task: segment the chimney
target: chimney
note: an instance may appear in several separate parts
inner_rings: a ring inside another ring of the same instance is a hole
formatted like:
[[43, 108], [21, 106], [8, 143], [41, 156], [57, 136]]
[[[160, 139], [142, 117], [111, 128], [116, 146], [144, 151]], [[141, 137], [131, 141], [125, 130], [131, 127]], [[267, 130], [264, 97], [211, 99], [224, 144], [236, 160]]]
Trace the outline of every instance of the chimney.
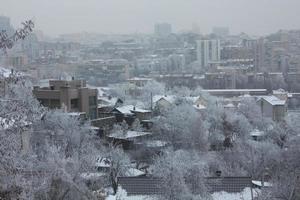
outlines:
[[72, 78], [73, 82], [75, 79], [75, 77], [73, 75]]
[[134, 112], [136, 109], [134, 105], [133, 110]]

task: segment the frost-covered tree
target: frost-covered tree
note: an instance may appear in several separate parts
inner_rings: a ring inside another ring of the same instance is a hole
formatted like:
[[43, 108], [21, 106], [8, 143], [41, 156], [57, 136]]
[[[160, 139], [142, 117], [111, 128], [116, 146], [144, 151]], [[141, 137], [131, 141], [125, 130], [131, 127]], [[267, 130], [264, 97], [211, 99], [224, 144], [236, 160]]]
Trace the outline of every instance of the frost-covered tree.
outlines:
[[203, 150], [207, 149], [207, 133], [205, 128], [202, 122], [200, 113], [192, 106], [188, 104], [182, 104], [173, 107], [168, 111], [166, 112], [165, 116], [159, 118], [156, 122], [156, 129], [160, 132], [162, 137], [166, 140], [171, 142], [174, 147], [191, 147]]
[[33, 30], [34, 26], [34, 22], [32, 20], [28, 20], [22, 23], [23, 27], [15, 31], [16, 32], [12, 35], [7, 35], [10, 34], [6, 32], [9, 30], [0, 30], [0, 49], [1, 49], [6, 53], [8, 49], [10, 49], [13, 47], [14, 43], [18, 41], [19, 40], [24, 40]]
[[0, 171], [1, 175], [0, 182], [0, 197], [6, 198], [27, 199], [93, 199], [93, 196], [87, 188], [79, 175], [86, 170], [90, 170], [94, 165], [96, 153], [99, 154], [94, 146], [95, 140], [95, 134], [91, 130], [90, 125], [70, 116], [62, 111], [50, 111], [40, 106], [39, 102], [32, 96], [31, 89], [28, 84], [21, 79], [10, 84], [5, 96], [1, 98], [1, 105], [0, 118], [1, 116], [0, 141]]
[[121, 149], [117, 147], [111, 146], [103, 150], [103, 156], [107, 159], [109, 160], [109, 171], [107, 175], [108, 177], [109, 182], [113, 189], [115, 195], [117, 193], [118, 187], [118, 182], [117, 180], [119, 176], [125, 176], [128, 171], [128, 170], [130, 167], [130, 160], [127, 154]]
[[192, 154], [184, 151], [166, 151], [163, 155], [156, 159], [154, 164], [153, 173], [156, 177], [161, 178], [161, 183], [160, 187], [162, 188], [163, 194], [161, 195], [161, 199], [170, 200], [176, 200], [201, 199], [208, 196], [204, 181], [205, 171], [205, 164], [202, 163], [198, 156]]

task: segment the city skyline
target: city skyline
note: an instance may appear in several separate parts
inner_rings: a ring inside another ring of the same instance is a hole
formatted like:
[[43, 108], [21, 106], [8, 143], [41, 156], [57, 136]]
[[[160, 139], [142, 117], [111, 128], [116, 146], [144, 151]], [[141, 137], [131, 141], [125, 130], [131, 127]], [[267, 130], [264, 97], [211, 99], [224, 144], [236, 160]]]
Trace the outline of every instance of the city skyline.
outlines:
[[164, 22], [171, 23], [175, 33], [184, 30], [191, 30], [194, 24], [200, 28], [201, 33], [210, 33], [215, 26], [224, 26], [230, 28], [231, 33], [236, 34], [244, 32], [254, 35], [265, 35], [283, 29], [299, 29], [300, 25], [297, 21], [297, 9], [300, 5], [300, 1], [294, 0], [285, 1], [279, 0], [256, 0], [252, 1], [242, 0], [238, 1], [234, 0], [227, 0], [225, 3], [218, 0], [206, 1], [208, 0], [190, 0], [185, 2], [178, 0], [165, 0], [161, 1], [137, 0], [123, 1], [119, 0], [105, 1], [88, 0], [88, 1], [54, 0], [50, 2], [46, 1], [29, 0], [24, 3], [14, 0], [1, 2], [0, 15], [9, 16], [14, 27], [18, 27], [21, 22], [26, 19], [32, 19], [36, 22], [37, 28], [41, 30], [46, 34], [52, 36], [57, 36], [63, 34], [83, 32], [114, 34], [147, 33], [154, 33], [154, 24]]

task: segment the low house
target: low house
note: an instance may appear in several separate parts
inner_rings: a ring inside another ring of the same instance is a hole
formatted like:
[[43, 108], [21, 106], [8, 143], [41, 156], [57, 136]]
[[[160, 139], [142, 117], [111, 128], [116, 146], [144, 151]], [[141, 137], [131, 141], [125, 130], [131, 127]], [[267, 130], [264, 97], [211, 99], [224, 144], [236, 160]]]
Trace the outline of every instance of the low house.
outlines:
[[[212, 200], [224, 200], [222, 199], [238, 200], [242, 199], [247, 200], [254, 200], [254, 195], [252, 189], [252, 183], [250, 177], [206, 177], [205, 180], [205, 184], [207, 187], [209, 192], [212, 196]], [[162, 195], [164, 192], [161, 186], [162, 180], [158, 178], [148, 177], [119, 177], [118, 182], [119, 186], [123, 188], [127, 193], [129, 197], [141, 196], [150, 197], [154, 197], [158, 195]]]
[[91, 120], [91, 124], [96, 127], [99, 128], [98, 133], [98, 134], [100, 137], [104, 136], [113, 128], [114, 124], [118, 123], [116, 121], [116, 117], [114, 116], [107, 116], [109, 117], [104, 117], [93, 120]]
[[250, 136], [251, 136], [253, 140], [258, 141], [262, 140], [264, 138], [265, 134], [265, 132], [264, 131], [260, 131], [256, 129], [250, 132]]
[[152, 134], [151, 132], [133, 131], [128, 131], [126, 132], [119, 132], [113, 133], [107, 136], [107, 139], [115, 144], [119, 144], [122, 145], [123, 149], [127, 150], [135, 148], [135, 144], [143, 140], [152, 136]]
[[152, 115], [152, 111], [138, 108], [132, 105], [125, 105], [127, 106], [117, 107], [115, 108], [110, 112], [114, 114], [117, 120], [117, 122], [122, 122], [125, 120], [130, 126], [136, 118], [140, 120], [140, 121], [149, 120], [150, 120]]
[[98, 115], [101, 119], [101, 117], [106, 117], [111, 116], [111, 111], [116, 107], [121, 106], [123, 105], [123, 101], [121, 99], [109, 96], [100, 96], [102, 97], [98, 97]]
[[158, 111], [164, 111], [169, 109], [172, 105], [176, 101], [177, 97], [172, 95], [157, 95], [153, 97], [154, 109]]
[[284, 119], [286, 115], [287, 111], [287, 103], [285, 100], [281, 100], [275, 96], [271, 95], [273, 96], [262, 96], [258, 98], [257, 104], [260, 106], [262, 115], [265, 117], [266, 117], [270, 118], [275, 121], [280, 121]]
[[113, 107], [117, 107], [123, 105], [124, 101], [119, 98], [108, 96], [102, 96], [98, 97], [98, 105], [109, 106]]

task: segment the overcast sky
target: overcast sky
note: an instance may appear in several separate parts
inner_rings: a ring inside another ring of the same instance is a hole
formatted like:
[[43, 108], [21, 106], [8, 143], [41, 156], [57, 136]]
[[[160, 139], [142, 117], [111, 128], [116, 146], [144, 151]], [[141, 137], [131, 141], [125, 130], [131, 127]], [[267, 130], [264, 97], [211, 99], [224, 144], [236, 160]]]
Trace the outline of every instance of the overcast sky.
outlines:
[[280, 29], [295, 29], [300, 28], [300, 21], [299, 17], [300, 5], [300, 0], [0, 0], [0, 15], [5, 15], [10, 17], [14, 26], [17, 26], [22, 20], [33, 18], [37, 24], [37, 28], [43, 30], [46, 34], [54, 36], [64, 33], [81, 32], [116, 33], [153, 32], [153, 25], [157, 22], [167, 22], [171, 23], [175, 31], [191, 29], [192, 24], [198, 24], [202, 33], [206, 33], [210, 32], [213, 26], [228, 26], [233, 33], [245, 32], [251, 34], [264, 34], [276, 31]]

